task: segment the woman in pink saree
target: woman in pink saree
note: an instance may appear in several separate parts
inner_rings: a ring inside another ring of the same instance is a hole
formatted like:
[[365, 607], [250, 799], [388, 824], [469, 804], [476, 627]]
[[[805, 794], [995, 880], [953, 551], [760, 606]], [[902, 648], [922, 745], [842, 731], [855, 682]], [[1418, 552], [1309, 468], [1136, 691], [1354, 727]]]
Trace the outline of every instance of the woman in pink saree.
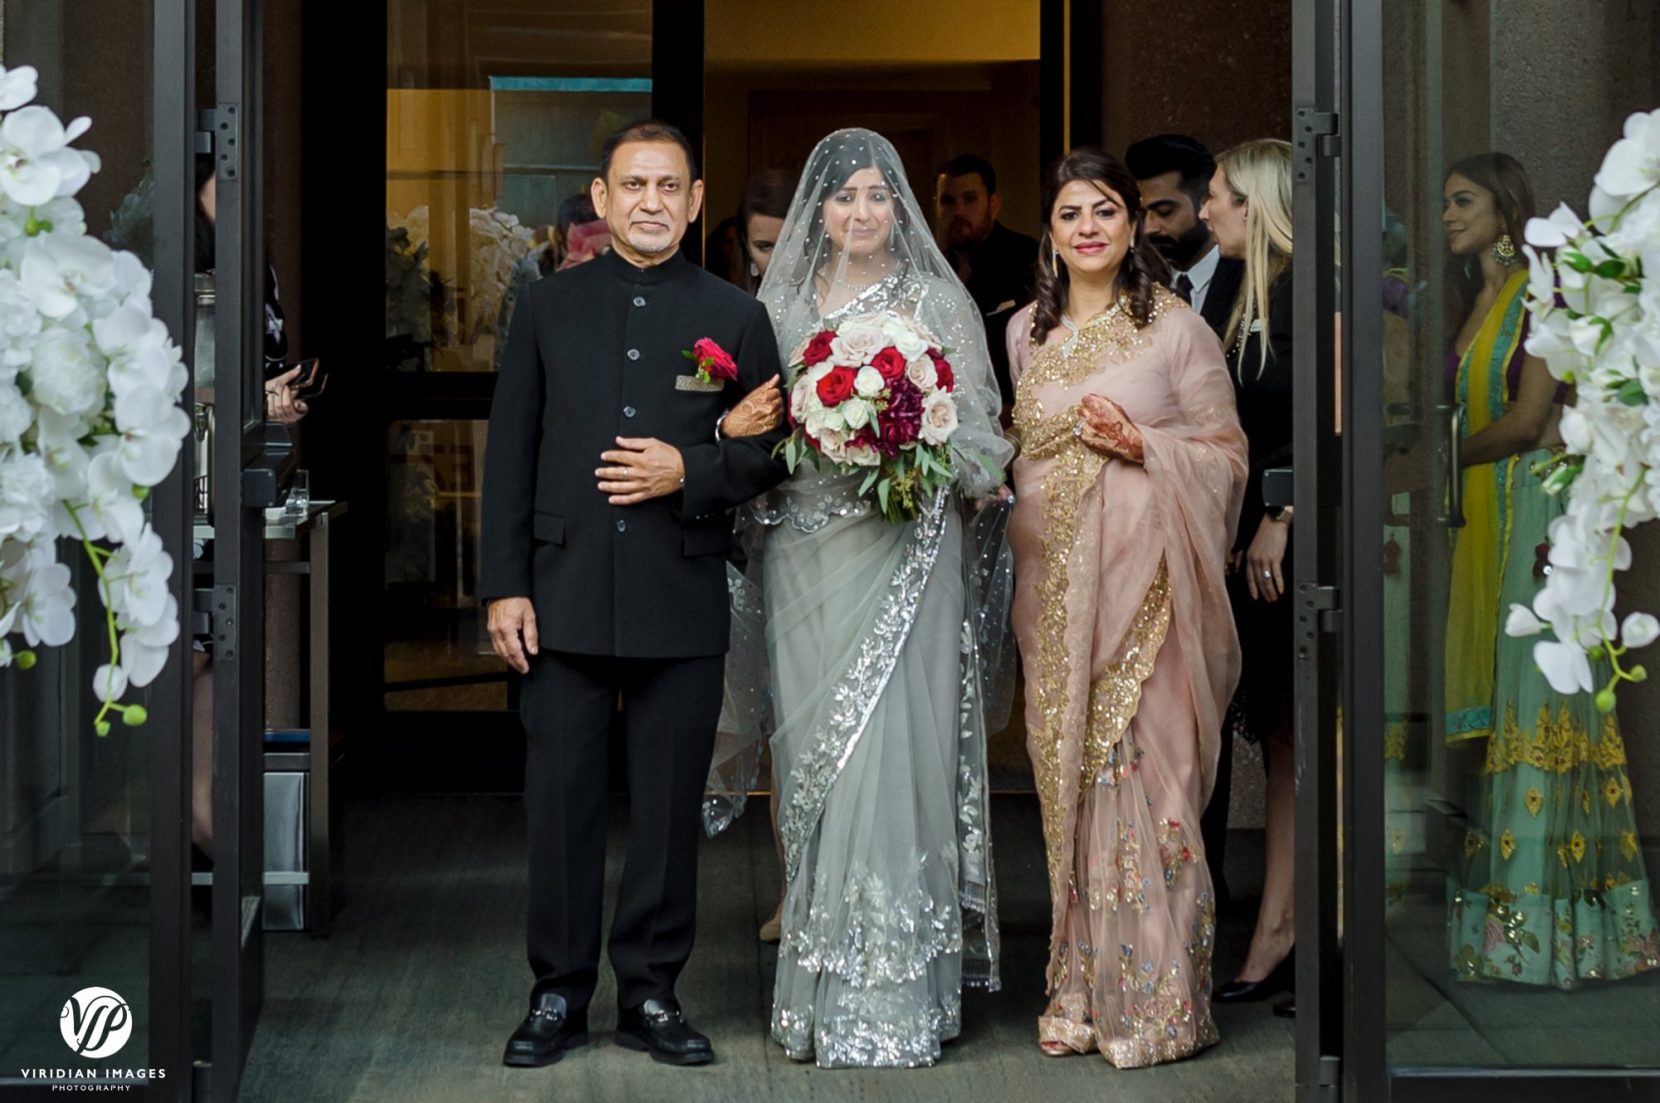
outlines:
[[1028, 740], [1041, 802], [1053, 911], [1047, 986], [1051, 1003], [1039, 1022], [1039, 1045], [1052, 1056], [1097, 1049], [1117, 1068], [1141, 1067], [1188, 1057], [1218, 1040], [1209, 1005], [1215, 909], [1198, 823], [1214, 782], [1223, 714], [1238, 677], [1239, 651], [1224, 580], [1246, 473], [1246, 446], [1219, 342], [1204, 321], [1165, 287], [1162, 259], [1145, 239], [1139, 189], [1116, 158], [1081, 148], [1057, 162], [1044, 179], [1046, 231], [1040, 252], [1037, 297], [1009, 326], [1010, 362], [1018, 382], [1014, 418], [1023, 449], [1014, 466], [1016, 504], [1009, 531], [1017, 578], [1013, 619], [1025, 666]]

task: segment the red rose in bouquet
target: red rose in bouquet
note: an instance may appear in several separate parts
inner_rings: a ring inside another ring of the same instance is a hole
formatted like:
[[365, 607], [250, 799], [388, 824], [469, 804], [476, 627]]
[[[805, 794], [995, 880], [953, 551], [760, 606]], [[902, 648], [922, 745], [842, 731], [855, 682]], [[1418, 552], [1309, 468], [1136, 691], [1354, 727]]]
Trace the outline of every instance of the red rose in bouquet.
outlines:
[[936, 370], [938, 388], [949, 393], [954, 390], [954, 372], [949, 362], [943, 354], [936, 349], [930, 348], [927, 353], [933, 362]]
[[885, 384], [891, 387], [906, 374], [906, 360], [897, 348], [890, 346], [882, 349], [872, 360], [871, 364], [880, 374]]
[[816, 390], [820, 401], [827, 407], [835, 407], [850, 397], [855, 392], [856, 372], [850, 368], [838, 366], [834, 368], [818, 382]]
[[728, 381], [736, 380], [738, 376], [738, 367], [733, 357], [711, 338], [706, 337], [696, 340], [691, 349], [682, 353], [696, 364], [698, 378], [705, 383], [717, 380]]
[[813, 367], [830, 357], [835, 336], [834, 331], [824, 330], [813, 336], [806, 346], [802, 355], [802, 363], [808, 367]]

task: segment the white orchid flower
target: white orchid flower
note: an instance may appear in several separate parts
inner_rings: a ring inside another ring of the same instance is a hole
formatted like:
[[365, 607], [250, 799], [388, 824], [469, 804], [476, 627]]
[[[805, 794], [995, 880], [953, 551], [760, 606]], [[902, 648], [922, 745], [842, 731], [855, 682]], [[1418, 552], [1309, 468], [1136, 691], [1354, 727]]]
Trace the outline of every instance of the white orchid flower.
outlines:
[[1586, 226], [1567, 204], [1563, 203], [1547, 218], [1536, 217], [1529, 219], [1525, 227], [1524, 236], [1528, 245], [1554, 249], [1577, 241], [1586, 235]]
[[50, 234], [31, 239], [26, 246], [19, 270], [19, 278], [41, 313], [51, 319], [64, 319], [81, 307], [83, 295], [95, 297], [104, 294], [113, 286], [115, 268], [112, 250], [94, 238]]
[[169, 592], [167, 583], [172, 567], [172, 558], [166, 551], [158, 534], [146, 523], [137, 537], [122, 544], [104, 565], [106, 606], [135, 625], [153, 625], [163, 617]]
[[73, 195], [82, 188], [98, 165], [96, 157], [68, 148], [68, 144], [90, 127], [90, 120], [84, 117], [74, 120], [66, 127], [48, 107], [33, 105], [10, 112], [0, 123], [0, 189], [21, 206], [36, 207], [57, 197]]
[[125, 670], [130, 686], [140, 687], [150, 684], [165, 666], [169, 649], [180, 634], [178, 601], [168, 593], [163, 615], [152, 624], [137, 624], [125, 618], [118, 618], [118, 626], [124, 630], [120, 642], [121, 667]]
[[1541, 620], [1527, 606], [1514, 602], [1510, 607], [1505, 628], [1506, 635], [1513, 637], [1525, 637], [1539, 634], [1548, 626]]
[[75, 595], [71, 587], [71, 572], [65, 564], [53, 562], [45, 565], [36, 565], [31, 572], [28, 588], [24, 596], [18, 625], [29, 645], [61, 646], [73, 637], [75, 626], [73, 611]]
[[1632, 114], [1625, 123], [1624, 136], [1609, 149], [1595, 178], [1595, 186], [1613, 198], [1634, 196], [1660, 183], [1660, 111]]
[[1628, 615], [1621, 628], [1620, 636], [1622, 644], [1629, 648], [1643, 648], [1654, 642], [1655, 638], [1660, 638], [1660, 620], [1648, 613], [1637, 612]]
[[171, 470], [181, 446], [180, 442], [191, 430], [191, 419], [159, 388], [141, 386], [117, 398], [114, 404], [114, 420], [121, 437], [118, 453], [124, 472], [133, 483], [148, 487], [158, 485]]
[[117, 665], [103, 664], [96, 669], [93, 676], [94, 693], [100, 701], [112, 702], [118, 700], [128, 689], [128, 676], [126, 671]]
[[1572, 644], [1555, 641], [1542, 641], [1534, 644], [1534, 658], [1536, 664], [1556, 692], [1563, 694], [1592, 691], [1593, 685], [1590, 664], [1585, 650]]
[[8, 70], [0, 66], [0, 111], [12, 111], [32, 101], [37, 96], [38, 72], [34, 66], [21, 66]]

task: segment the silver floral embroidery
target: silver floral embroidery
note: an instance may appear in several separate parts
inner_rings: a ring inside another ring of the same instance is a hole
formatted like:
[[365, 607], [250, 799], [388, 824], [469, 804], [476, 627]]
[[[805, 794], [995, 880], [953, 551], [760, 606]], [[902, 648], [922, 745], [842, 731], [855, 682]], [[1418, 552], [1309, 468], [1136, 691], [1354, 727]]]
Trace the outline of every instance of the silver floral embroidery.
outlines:
[[815, 1025], [811, 1012], [775, 1011], [771, 1034], [793, 1060], [814, 1060], [823, 1068], [912, 1068], [930, 1066], [938, 1060], [941, 1043], [956, 1038], [961, 1032], [961, 997], [955, 991], [943, 993], [940, 1003], [922, 1009], [901, 1001], [901, 994], [888, 989], [846, 990], [835, 1009]]
[[[957, 881], [954, 852], [937, 857], [917, 853], [908, 866], [916, 875], [906, 888], [887, 884], [882, 877], [866, 869], [850, 869], [842, 895], [814, 892], [806, 922], [785, 932], [780, 951], [793, 956], [798, 966], [816, 973], [832, 973], [857, 990], [901, 985], [923, 975], [939, 956], [962, 951], [961, 917], [953, 899], [935, 900], [924, 886], [930, 879], [951, 886]], [[943, 859], [946, 869], [942, 877], [927, 877], [928, 870]]]
[[948, 490], [943, 487], [916, 522], [870, 634], [862, 641], [857, 658], [842, 675], [832, 691], [833, 706], [824, 727], [806, 740], [807, 746], [792, 767], [789, 788], [778, 816], [779, 833], [785, 849], [787, 881], [794, 881], [804, 849], [816, 829], [830, 789], [856, 747], [898, 661], [941, 546], [946, 527], [945, 503]]
[[820, 531], [835, 520], [867, 515], [875, 508], [868, 499], [858, 494], [858, 481], [841, 476], [815, 477], [810, 472], [789, 484], [760, 497], [749, 507], [751, 515], [763, 526], [770, 527], [786, 524], [805, 535]]
[[1000, 986], [1000, 935], [997, 921], [995, 881], [989, 825], [988, 795], [985, 783], [985, 735], [981, 719], [980, 664], [976, 627], [971, 619], [965, 621], [961, 635], [958, 782], [957, 796], [964, 984], [996, 991]]

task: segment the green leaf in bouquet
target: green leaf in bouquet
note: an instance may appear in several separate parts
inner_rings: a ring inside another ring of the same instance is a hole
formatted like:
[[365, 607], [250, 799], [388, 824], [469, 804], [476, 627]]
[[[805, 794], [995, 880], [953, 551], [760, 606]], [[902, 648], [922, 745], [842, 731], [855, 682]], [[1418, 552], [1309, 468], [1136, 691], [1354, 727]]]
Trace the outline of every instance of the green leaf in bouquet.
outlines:
[[868, 473], [862, 483], [858, 492], [859, 496], [863, 496], [868, 493], [880, 475], [880, 470], [877, 468], [872, 468]]
[[696, 358], [695, 354], [689, 349], [682, 350], [683, 357], [689, 360], [695, 360]]
[[891, 484], [889, 478], [882, 478], [876, 484], [878, 503], [885, 516], [889, 513], [889, 504]]
[[1616, 389], [1615, 396], [1622, 404], [1635, 407], [1644, 405], [1647, 400], [1642, 383], [1639, 379], [1629, 379]]

